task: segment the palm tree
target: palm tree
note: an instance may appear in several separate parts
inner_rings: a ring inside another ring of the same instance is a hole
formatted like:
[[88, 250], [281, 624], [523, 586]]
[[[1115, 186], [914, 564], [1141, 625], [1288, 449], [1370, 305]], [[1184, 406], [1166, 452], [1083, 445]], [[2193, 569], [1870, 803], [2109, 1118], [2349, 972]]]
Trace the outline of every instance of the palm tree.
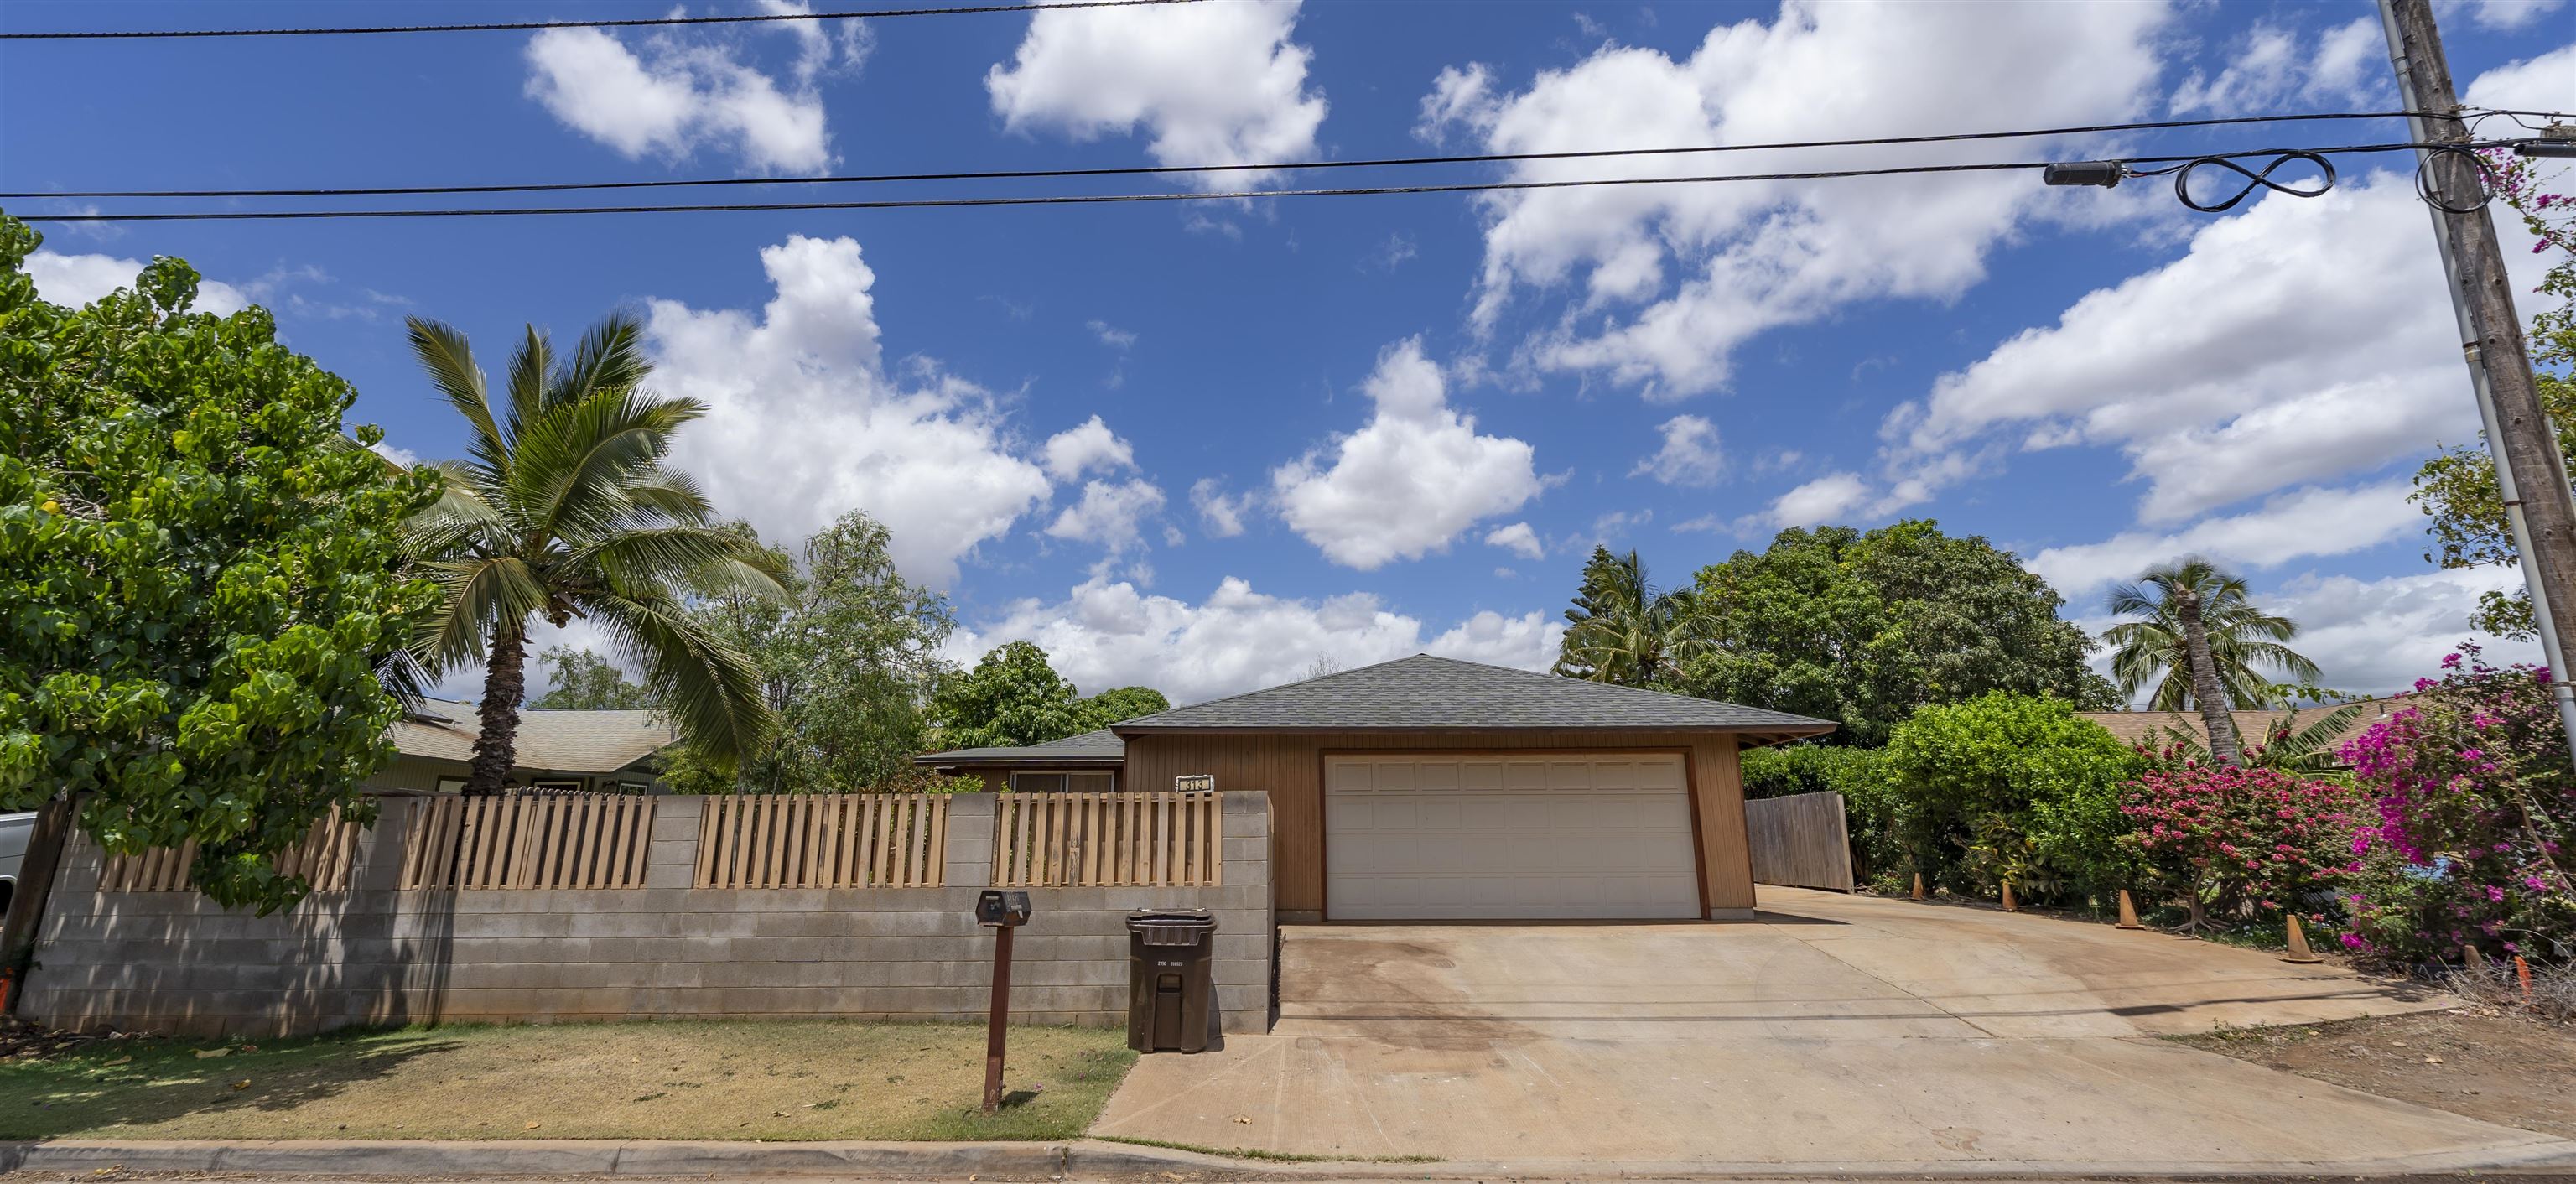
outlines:
[[487, 672], [465, 793], [498, 793], [512, 768], [530, 622], [539, 617], [559, 627], [579, 616], [603, 630], [624, 658], [643, 669], [648, 689], [700, 751], [727, 762], [754, 744], [774, 726], [756, 671], [744, 656], [718, 641], [684, 610], [691, 593], [779, 594], [780, 561], [742, 534], [719, 527], [694, 481], [662, 464], [674, 430], [704, 414], [704, 404], [647, 393], [639, 321], [614, 314], [589, 331], [570, 360], [557, 358], [547, 337], [531, 325], [509, 364], [505, 404], [496, 406], [464, 335], [445, 324], [410, 317], [409, 340], [430, 380], [469, 424], [471, 461], [442, 462], [443, 496], [411, 521], [414, 550], [444, 593], [443, 610], [414, 645], [419, 658], [435, 671], [480, 661]]
[[1575, 608], [1565, 612], [1570, 623], [1554, 672], [1593, 681], [1640, 687], [1665, 685], [1678, 676], [1683, 660], [1712, 648], [1713, 638], [1708, 619], [1691, 589], [1666, 590], [1653, 587], [1635, 550], [1618, 557], [1598, 546], [1586, 565]]
[[2132, 696], [2153, 684], [2150, 709], [2180, 711], [2187, 705], [2198, 711], [2208, 731], [2212, 755], [2230, 766], [2242, 764], [2242, 747], [2230, 711], [2265, 706], [2273, 685], [2260, 671], [2269, 668], [2296, 680], [2313, 681], [2321, 675], [2314, 663], [2284, 644], [2299, 633], [2294, 620], [2261, 611], [2247, 600], [2245, 580], [2195, 555], [2147, 570], [2137, 583], [2116, 588], [2109, 603], [2112, 613], [2145, 618], [2106, 629], [2102, 640], [2113, 648], [2112, 672], [2123, 693]]

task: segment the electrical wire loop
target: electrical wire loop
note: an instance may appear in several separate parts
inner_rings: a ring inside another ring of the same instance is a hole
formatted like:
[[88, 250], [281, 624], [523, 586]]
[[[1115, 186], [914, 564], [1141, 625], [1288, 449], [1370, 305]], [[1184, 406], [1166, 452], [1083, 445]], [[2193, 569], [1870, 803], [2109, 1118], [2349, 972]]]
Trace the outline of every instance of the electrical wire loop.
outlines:
[[[2473, 214], [2486, 207], [2495, 197], [2495, 179], [2492, 166], [2480, 152], [2466, 144], [2439, 144], [2426, 147], [2420, 154], [2415, 180], [2419, 199], [2436, 210], [2455, 215]], [[2463, 203], [2446, 202], [2436, 170], [2445, 159], [2463, 162], [2476, 187], [2474, 200]]]
[[[2281, 150], [2273, 152], [2198, 157], [2175, 169], [2174, 189], [2178, 202], [2200, 213], [2222, 213], [2232, 209], [2259, 189], [2299, 198], [2316, 198], [2332, 190], [2338, 178], [2331, 161], [2314, 151]], [[2204, 168], [2224, 169], [2245, 178], [2245, 186], [2221, 202], [2207, 203], [2194, 198], [2190, 188], [2193, 175]], [[2312, 164], [2320, 173], [2308, 186], [2271, 180], [2272, 174], [2291, 164]], [[2238, 162], [2238, 157], [2271, 157], [2258, 172]]]

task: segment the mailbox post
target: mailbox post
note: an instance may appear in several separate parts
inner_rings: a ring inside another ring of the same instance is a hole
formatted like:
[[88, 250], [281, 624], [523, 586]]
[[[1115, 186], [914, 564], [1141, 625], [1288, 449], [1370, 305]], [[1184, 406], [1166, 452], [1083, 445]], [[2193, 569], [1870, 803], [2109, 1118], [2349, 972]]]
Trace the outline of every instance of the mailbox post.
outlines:
[[987, 890], [980, 892], [976, 907], [978, 924], [996, 930], [993, 979], [990, 998], [986, 1075], [982, 1111], [989, 1114], [997, 1110], [1002, 1100], [1013, 932], [1027, 921], [1031, 912], [1029, 894], [1023, 891]]

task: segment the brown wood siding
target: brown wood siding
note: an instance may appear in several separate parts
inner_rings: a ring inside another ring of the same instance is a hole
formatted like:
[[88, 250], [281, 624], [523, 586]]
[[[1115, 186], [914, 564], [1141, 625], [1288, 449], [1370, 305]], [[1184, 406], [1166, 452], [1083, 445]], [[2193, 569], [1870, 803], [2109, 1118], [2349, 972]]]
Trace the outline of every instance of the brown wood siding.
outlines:
[[1701, 849], [1710, 907], [1716, 911], [1753, 908], [1753, 884], [1735, 736], [1724, 733], [1614, 733], [1573, 729], [1494, 732], [1369, 732], [1157, 734], [1128, 739], [1124, 784], [1135, 790], [1168, 789], [1177, 775], [1212, 774], [1220, 791], [1267, 791], [1272, 800], [1274, 907], [1283, 912], [1319, 913], [1325, 910], [1322, 791], [1323, 752], [1332, 751], [1601, 751], [1686, 750], [1702, 836]]

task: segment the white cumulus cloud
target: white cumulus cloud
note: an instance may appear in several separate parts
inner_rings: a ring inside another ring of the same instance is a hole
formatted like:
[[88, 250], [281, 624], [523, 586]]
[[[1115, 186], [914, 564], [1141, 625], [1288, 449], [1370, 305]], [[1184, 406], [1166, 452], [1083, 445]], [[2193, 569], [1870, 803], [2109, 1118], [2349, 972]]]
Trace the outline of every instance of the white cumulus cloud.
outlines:
[[[822, 22], [779, 22], [776, 26], [798, 39], [799, 55], [788, 86], [741, 59], [730, 43], [688, 41], [667, 33], [644, 38], [642, 54], [609, 32], [594, 28], [547, 29], [532, 37], [525, 50], [530, 72], [524, 91], [565, 124], [633, 160], [649, 155], [678, 160], [705, 146], [719, 147], [757, 168], [787, 172], [813, 171], [830, 165], [834, 158], [817, 77], [839, 57], [852, 68], [866, 56], [870, 42], [863, 26], [849, 21], [837, 35], [820, 27]], [[762, 6], [772, 11], [805, 11], [803, 4], [769, 0]]]
[[1092, 579], [1053, 604], [1031, 599], [1011, 604], [999, 618], [953, 636], [948, 653], [964, 663], [1007, 641], [1029, 640], [1047, 651], [1054, 666], [1086, 693], [1117, 685], [1152, 685], [1179, 703], [1197, 702], [1295, 680], [1320, 657], [1347, 669], [1422, 652], [1532, 670], [1545, 669], [1557, 656], [1564, 626], [1538, 610], [1514, 616], [1483, 610], [1437, 633], [1420, 618], [1393, 611], [1372, 594], [1355, 593], [1313, 601], [1260, 594], [1245, 580], [1229, 577], [1199, 603], [1142, 592], [1130, 582]]
[[1217, 478], [1203, 478], [1193, 484], [1190, 495], [1193, 506], [1200, 514], [1205, 527], [1213, 537], [1235, 537], [1245, 531], [1244, 517], [1251, 509], [1254, 498], [1249, 494], [1229, 494]]
[[648, 323], [657, 390], [707, 402], [709, 416], [678, 433], [674, 462], [699, 479], [722, 510], [748, 518], [770, 540], [792, 546], [848, 509], [865, 509], [889, 528], [891, 557], [908, 577], [944, 587], [955, 581], [959, 561], [983, 540], [998, 537], [1050, 492], [1045, 472], [1007, 447], [1003, 417], [987, 392], [965, 380], [931, 370], [903, 382], [885, 372], [874, 308], [874, 277], [854, 239], [796, 236], [759, 254], [776, 294], [757, 315], [738, 310], [699, 310], [666, 298], [650, 301]]
[[1630, 475], [1649, 475], [1665, 485], [1703, 487], [1717, 484], [1726, 471], [1717, 427], [1707, 418], [1695, 415], [1678, 415], [1666, 421], [1660, 428], [1661, 446], [1656, 453], [1640, 461]]
[[1114, 554], [1140, 545], [1142, 521], [1161, 511], [1166, 498], [1159, 488], [1141, 478], [1118, 482], [1093, 480], [1086, 483], [1080, 502], [1061, 511], [1045, 532], [1052, 537], [1096, 543]]
[[[985, 80], [993, 109], [1011, 130], [1048, 129], [1082, 140], [1143, 131], [1153, 159], [1166, 165], [1247, 164], [1311, 157], [1327, 103], [1306, 87], [1311, 50], [1292, 41], [1299, 6], [1296, 0], [1232, 0], [1220, 3], [1036, 13], [1011, 63], [993, 65]], [[1196, 175], [1187, 182], [1210, 190], [1258, 183], [1269, 174], [1240, 172]]]
[[1530, 559], [1544, 558], [1545, 547], [1529, 524], [1525, 522], [1516, 522], [1489, 532], [1483, 540], [1489, 545], [1502, 548]]
[[[27, 257], [24, 266], [40, 297], [49, 302], [66, 307], [84, 307], [120, 289], [129, 288], [148, 263], [101, 254], [62, 254], [38, 249]], [[233, 285], [201, 277], [194, 311], [226, 316], [250, 306], [252, 298]]]
[[[1733, 350], [1761, 330], [1815, 320], [1855, 301], [1893, 297], [1948, 299], [1983, 278], [1986, 252], [2011, 234], [2030, 209], [2067, 210], [2063, 192], [2044, 192], [2019, 174], [1854, 180], [1606, 187], [1499, 194], [1490, 201], [1475, 319], [1488, 328], [1523, 289], [1578, 289], [1565, 317], [1526, 348], [1526, 361], [1546, 369], [1604, 373], [1653, 397], [1679, 397], [1724, 386]], [[1885, 135], [2110, 121], [2140, 112], [2159, 76], [2156, 42], [2168, 15], [2161, 3], [2016, 5], [2007, 20], [1983, 5], [1785, 1], [1774, 19], [1716, 26], [1687, 57], [1614, 43], [1511, 94], [1481, 65], [1445, 69], [1421, 106], [1426, 137], [1466, 131], [1490, 151], [1509, 153], [1839, 138], [1861, 128]], [[1955, 148], [1922, 147], [1727, 154], [1722, 171], [1747, 173], [1957, 160]], [[1530, 181], [1595, 176], [1685, 176], [1721, 170], [1714, 158], [1684, 156], [1516, 163], [1511, 175]]]
[[1273, 491], [1284, 520], [1336, 563], [1365, 570], [1442, 549], [1479, 520], [1511, 513], [1541, 492], [1532, 446], [1518, 439], [1478, 434], [1474, 419], [1447, 405], [1445, 377], [1425, 355], [1419, 338], [1409, 338], [1385, 349], [1364, 388], [1376, 410], [1366, 426], [1273, 471]]
[[2411, 487], [2406, 479], [2397, 479], [2354, 488], [2297, 490], [2274, 497], [2256, 509], [2230, 516], [2205, 519], [2176, 532], [2130, 531], [2096, 543], [2047, 548], [2032, 556], [2027, 566], [2070, 599], [2119, 581], [2133, 580], [2148, 567], [2192, 554], [2238, 569], [2263, 569], [2303, 559], [2351, 553], [2417, 533], [2422, 517], [2406, 499]]
[[1093, 470], [1112, 471], [1134, 467], [1133, 451], [1129, 442], [1113, 433], [1096, 413], [1084, 423], [1050, 437], [1043, 446], [1044, 465], [1049, 475], [1059, 482], [1070, 482]]
[[2366, 17], [2322, 30], [2311, 43], [2294, 28], [2260, 21], [2234, 42], [2234, 57], [2214, 78], [2196, 70], [2187, 75], [2171, 96], [2168, 109], [2176, 116], [2241, 114], [2245, 112], [2278, 110], [2298, 99], [2310, 107], [2325, 102], [2359, 102], [2381, 89], [2389, 89], [2384, 38], [2378, 19]]

